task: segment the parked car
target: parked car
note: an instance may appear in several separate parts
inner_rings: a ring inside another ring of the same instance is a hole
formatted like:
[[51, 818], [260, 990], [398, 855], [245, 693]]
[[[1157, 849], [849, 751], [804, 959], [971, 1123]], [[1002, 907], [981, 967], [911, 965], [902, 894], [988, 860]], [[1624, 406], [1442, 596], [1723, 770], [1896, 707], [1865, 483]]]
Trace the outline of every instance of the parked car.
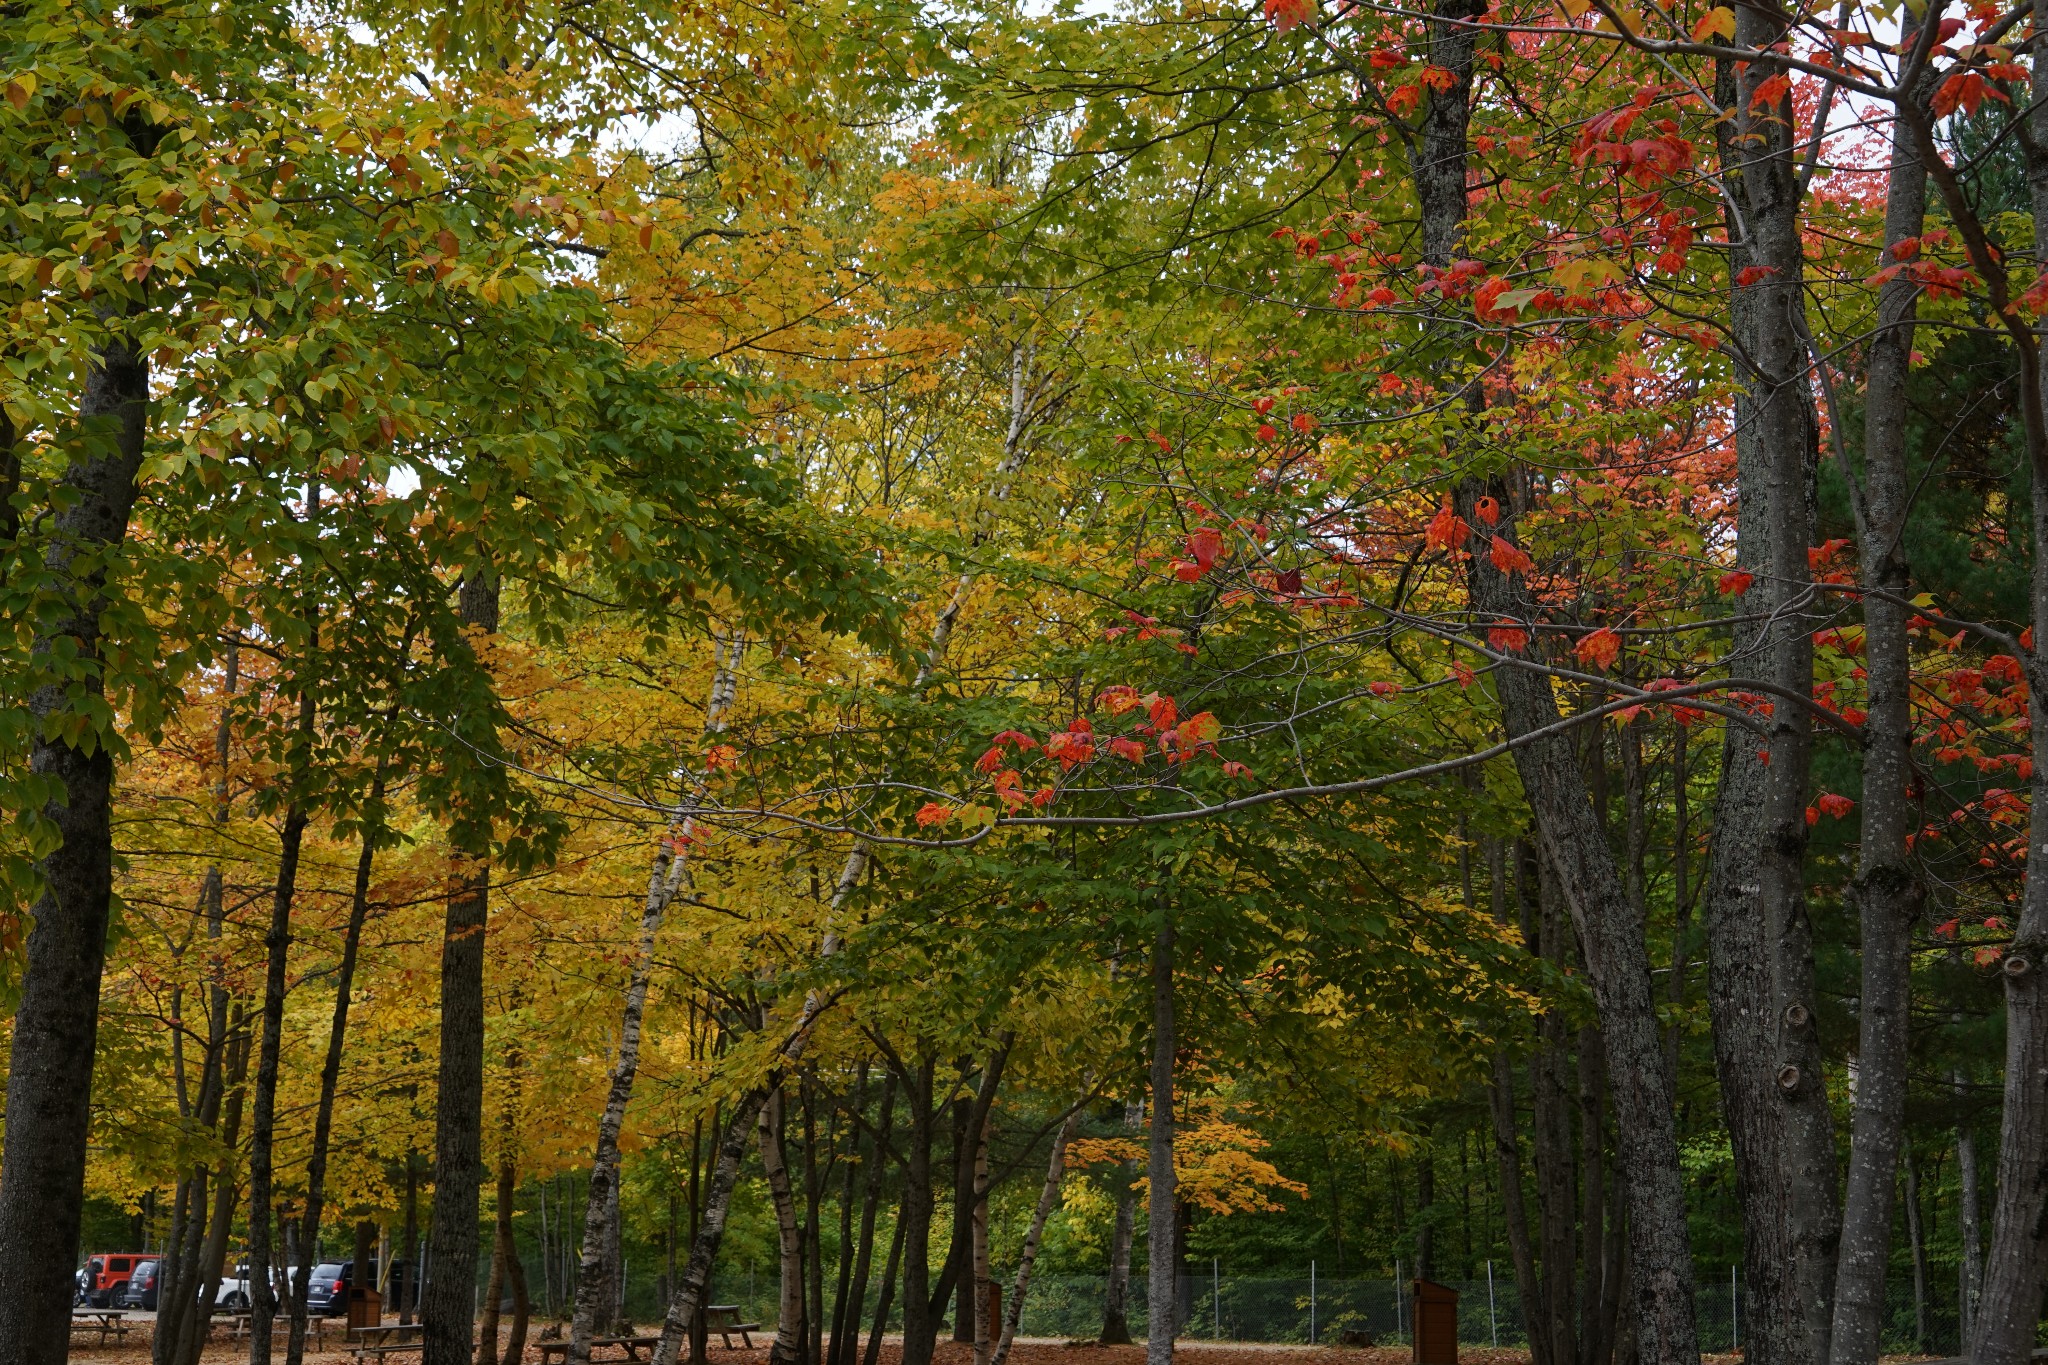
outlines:
[[158, 1308], [160, 1261], [153, 1259], [139, 1261], [134, 1267], [120, 1300], [120, 1306], [154, 1311]]
[[[341, 1316], [347, 1312], [348, 1294], [353, 1268], [352, 1262], [324, 1262], [315, 1266], [310, 1277], [307, 1301], [308, 1316]], [[370, 1268], [370, 1284], [376, 1282], [376, 1268], [373, 1262]]]
[[83, 1273], [83, 1302], [88, 1306], [103, 1308], [118, 1306], [126, 1290], [127, 1283], [136, 1265], [151, 1258], [136, 1254], [104, 1253], [88, 1257]]
[[250, 1308], [251, 1300], [248, 1283], [248, 1268], [246, 1264], [239, 1264], [230, 1271], [224, 1269], [215, 1297], [215, 1311], [246, 1312]]

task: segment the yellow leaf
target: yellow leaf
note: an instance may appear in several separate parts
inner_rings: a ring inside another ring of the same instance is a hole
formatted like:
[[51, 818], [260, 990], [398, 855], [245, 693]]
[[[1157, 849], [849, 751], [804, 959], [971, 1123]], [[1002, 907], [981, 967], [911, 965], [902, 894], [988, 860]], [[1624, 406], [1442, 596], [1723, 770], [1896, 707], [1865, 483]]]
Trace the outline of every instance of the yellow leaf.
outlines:
[[1694, 25], [1691, 36], [1695, 42], [1704, 43], [1715, 37], [1732, 41], [1735, 35], [1735, 16], [1732, 8], [1716, 7], [1705, 12]]
[[1568, 19], [1575, 22], [1590, 8], [1590, 0], [1558, 0], [1560, 9], [1564, 12]]

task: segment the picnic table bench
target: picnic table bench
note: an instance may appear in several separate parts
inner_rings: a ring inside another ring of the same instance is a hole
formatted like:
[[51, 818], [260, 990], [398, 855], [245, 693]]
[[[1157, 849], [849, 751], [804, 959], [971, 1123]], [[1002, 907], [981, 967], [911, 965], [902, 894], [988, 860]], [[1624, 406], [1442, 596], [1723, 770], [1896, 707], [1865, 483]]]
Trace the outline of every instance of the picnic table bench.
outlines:
[[736, 1332], [740, 1333], [745, 1348], [752, 1349], [750, 1333], [761, 1329], [761, 1323], [747, 1323], [739, 1321], [741, 1311], [738, 1305], [707, 1305], [705, 1311], [708, 1330], [719, 1332], [726, 1348], [731, 1349], [730, 1333]]
[[70, 1328], [71, 1332], [97, 1332], [99, 1336], [99, 1345], [104, 1346], [109, 1335], [122, 1339], [132, 1328], [123, 1320], [125, 1316], [123, 1310], [113, 1309], [105, 1310], [99, 1309], [73, 1308]]
[[348, 1340], [354, 1343], [348, 1349], [358, 1363], [369, 1357], [379, 1357], [393, 1353], [418, 1351], [422, 1349], [421, 1334], [423, 1325], [416, 1323], [359, 1327], [349, 1329], [346, 1335]]
[[[248, 1339], [253, 1314], [245, 1310], [216, 1310], [210, 1319], [209, 1330], [214, 1326], [226, 1326], [230, 1340], [239, 1341]], [[308, 1316], [308, 1338], [314, 1343], [315, 1349], [324, 1350], [324, 1331], [326, 1323], [325, 1318]], [[281, 1311], [274, 1320], [273, 1330], [277, 1332], [289, 1332], [288, 1319]]]
[[[601, 1337], [593, 1338], [590, 1344], [594, 1354], [599, 1348], [621, 1348], [625, 1351], [624, 1360], [641, 1360], [640, 1350], [645, 1347], [651, 1360], [654, 1347], [661, 1341], [658, 1335], [641, 1336]], [[566, 1361], [571, 1344], [568, 1340], [538, 1342], [543, 1364], [556, 1356]]]

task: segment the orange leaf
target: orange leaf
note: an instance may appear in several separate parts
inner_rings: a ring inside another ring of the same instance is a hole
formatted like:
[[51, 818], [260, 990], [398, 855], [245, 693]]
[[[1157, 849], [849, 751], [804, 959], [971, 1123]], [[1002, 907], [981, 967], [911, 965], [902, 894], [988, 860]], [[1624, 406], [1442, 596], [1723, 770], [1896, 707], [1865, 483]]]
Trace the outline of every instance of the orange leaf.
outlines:
[[1520, 572], [1525, 574], [1535, 567], [1533, 559], [1526, 551], [1498, 536], [1492, 536], [1489, 558], [1496, 569], [1505, 574]]
[[1621, 639], [1617, 632], [1607, 626], [1601, 628], [1581, 638], [1576, 645], [1576, 652], [1579, 659], [1590, 666], [1604, 670], [1616, 661], [1621, 647]]
[[916, 821], [920, 828], [946, 824], [952, 817], [954, 811], [950, 806], [936, 802], [928, 802], [916, 812]]

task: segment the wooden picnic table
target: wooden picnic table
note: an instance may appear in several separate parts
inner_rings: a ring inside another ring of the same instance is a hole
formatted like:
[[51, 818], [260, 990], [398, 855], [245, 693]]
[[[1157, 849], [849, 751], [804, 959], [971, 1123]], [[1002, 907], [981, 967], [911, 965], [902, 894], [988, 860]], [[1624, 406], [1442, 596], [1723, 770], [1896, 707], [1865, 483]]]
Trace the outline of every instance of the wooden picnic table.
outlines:
[[[639, 1353], [642, 1348], [647, 1350], [650, 1360], [654, 1349], [660, 1340], [658, 1335], [592, 1338], [591, 1345], [593, 1353], [600, 1348], [622, 1348], [625, 1352], [623, 1359], [636, 1361], [642, 1358]], [[571, 1343], [565, 1339], [538, 1343], [544, 1365], [551, 1357], [559, 1356], [566, 1361]]]
[[730, 1333], [739, 1332], [746, 1349], [752, 1349], [750, 1333], [761, 1329], [761, 1323], [747, 1323], [739, 1321], [741, 1312], [739, 1305], [707, 1305], [704, 1310], [708, 1330], [719, 1332], [726, 1348], [731, 1349]]
[[[223, 1325], [227, 1327], [230, 1340], [240, 1341], [248, 1339], [253, 1314], [247, 1310], [231, 1310], [216, 1308], [210, 1319], [209, 1327]], [[308, 1315], [308, 1334], [317, 1349], [324, 1350], [324, 1332], [326, 1320], [321, 1317]], [[274, 1331], [279, 1333], [288, 1332], [288, 1318], [280, 1311], [274, 1319]]]
[[110, 1334], [118, 1338], [125, 1337], [130, 1328], [124, 1320], [124, 1310], [111, 1309], [73, 1308], [72, 1313], [71, 1332], [99, 1332], [99, 1345], [104, 1346]]
[[404, 1324], [383, 1324], [348, 1329], [346, 1336], [352, 1344], [349, 1348], [352, 1355], [358, 1362], [373, 1356], [379, 1357], [391, 1353], [417, 1351], [422, 1349], [421, 1335], [422, 1325], [418, 1323]]

